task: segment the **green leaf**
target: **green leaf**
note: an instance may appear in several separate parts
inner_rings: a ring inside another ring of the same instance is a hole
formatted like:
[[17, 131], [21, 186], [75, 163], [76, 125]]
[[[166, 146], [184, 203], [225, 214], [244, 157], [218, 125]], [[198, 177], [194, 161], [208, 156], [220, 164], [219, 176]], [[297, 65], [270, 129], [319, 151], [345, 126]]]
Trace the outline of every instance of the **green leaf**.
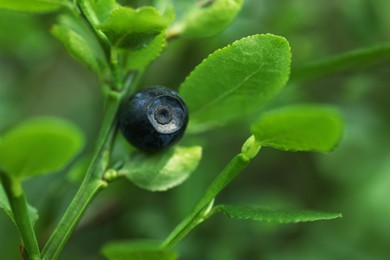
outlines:
[[73, 124], [67, 121], [55, 118], [34, 118], [26, 121], [14, 127], [4, 134], [0, 146], [0, 168], [8, 175], [13, 178], [22, 179], [28, 177], [57, 171], [64, 167], [68, 161], [74, 157], [80, 150], [84, 143], [84, 137], [80, 129]]
[[180, 87], [180, 93], [186, 102], [190, 112], [192, 124], [206, 124], [221, 123], [241, 118], [246, 114], [250, 115], [259, 112], [261, 108], [266, 102], [283, 88], [287, 81], [289, 76], [291, 56], [288, 42], [283, 37], [267, 34], [265, 35], [255, 35], [241, 39], [232, 44], [213, 53], [195, 68]]
[[289, 151], [310, 151], [329, 152], [334, 149], [339, 142], [341, 138], [343, 130], [343, 122], [339, 111], [333, 107], [320, 105], [298, 105], [274, 110], [266, 113], [252, 126], [252, 131], [257, 141], [263, 146], [268, 146], [282, 150]]
[[374, 46], [353, 50], [333, 57], [327, 58], [317, 61], [307, 63], [292, 70], [291, 80], [303, 81], [304, 80], [312, 80], [318, 78], [324, 77], [331, 74], [340, 73], [347, 70], [356, 70], [364, 68], [368, 66], [372, 66], [379, 63], [390, 59], [390, 44], [381, 44], [383, 45]]
[[[15, 222], [14, 215], [13, 215], [7, 196], [5, 191], [2, 185], [2, 183], [0, 183], [0, 206], [10, 218], [15, 224]], [[28, 214], [29, 214], [32, 225], [34, 226], [39, 217], [37, 209], [33, 207], [30, 205], [28, 205]]]
[[[80, 62], [85, 65], [99, 74], [104, 74], [104, 70], [108, 68], [106, 56], [102, 48], [95, 35], [85, 23], [81, 22], [75, 17], [67, 15], [61, 15], [58, 20], [58, 24], [60, 29], [58, 37], [52, 28], [52, 33], [61, 41], [73, 57]], [[65, 27], [65, 29], [61, 28]]]
[[164, 31], [168, 25], [168, 20], [152, 7], [146, 6], [138, 9], [134, 9], [126, 7], [120, 7], [113, 9], [106, 21], [98, 27], [103, 31], [114, 46], [130, 50], [136, 50], [144, 47], [158, 35]]
[[129, 70], [135, 70], [144, 68], [150, 63], [157, 58], [165, 46], [166, 42], [165, 41], [165, 33], [161, 33], [161, 34], [157, 36], [144, 48], [136, 50], [128, 51], [126, 51], [125, 55], [127, 56], [126, 61], [126, 69]]
[[5, 9], [17, 11], [29, 12], [42, 13], [55, 11], [61, 7], [65, 5], [64, 1], [58, 0], [0, 0], [0, 9]]
[[102, 249], [102, 254], [110, 260], [173, 260], [177, 259], [177, 254], [169, 249], [162, 248], [158, 242], [152, 241], [122, 241], [120, 242], [112, 242], [106, 245]]
[[106, 20], [113, 9], [120, 7], [120, 5], [114, 0], [80, 0], [79, 2], [82, 9], [89, 22], [96, 27], [101, 23], [105, 21]]
[[165, 191], [178, 185], [185, 181], [196, 168], [201, 158], [202, 150], [200, 146], [186, 147], [180, 147], [176, 146], [162, 153], [154, 154], [135, 153], [119, 172], [119, 174], [125, 175], [128, 179], [138, 186], [151, 191]]
[[273, 223], [281, 223], [279, 224], [292, 223], [307, 222], [323, 220], [329, 220], [343, 217], [341, 213], [330, 213], [313, 211], [301, 210], [279, 210], [266, 208], [255, 206], [248, 206], [226, 205], [221, 204], [213, 208], [213, 212], [219, 212], [231, 218], [239, 219], [243, 219]]
[[182, 35], [190, 37], [208, 37], [213, 36], [221, 32], [233, 21], [237, 14], [240, 10], [242, 6], [243, 0], [206, 0], [198, 3], [188, 14], [184, 19], [178, 26], [181, 27]]
[[63, 25], [54, 25], [51, 31], [56, 38], [61, 41], [71, 56], [75, 59], [95, 72], [99, 72], [99, 63], [97, 58], [93, 50], [90, 46], [88, 42], [79, 34], [67, 27]]

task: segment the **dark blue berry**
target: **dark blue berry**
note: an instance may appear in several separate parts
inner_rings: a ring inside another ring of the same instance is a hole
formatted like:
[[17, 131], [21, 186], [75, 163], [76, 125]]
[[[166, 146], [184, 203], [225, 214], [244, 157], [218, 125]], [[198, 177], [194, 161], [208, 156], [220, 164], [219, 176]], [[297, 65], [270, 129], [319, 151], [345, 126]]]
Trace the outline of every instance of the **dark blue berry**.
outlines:
[[183, 135], [188, 122], [188, 110], [184, 102], [178, 94], [178, 93], [170, 89], [163, 87], [154, 87], [146, 89], [135, 94], [127, 101], [123, 105], [119, 121], [121, 131], [127, 140], [134, 146], [143, 151], [152, 152], [158, 151], [170, 146], [177, 142]]

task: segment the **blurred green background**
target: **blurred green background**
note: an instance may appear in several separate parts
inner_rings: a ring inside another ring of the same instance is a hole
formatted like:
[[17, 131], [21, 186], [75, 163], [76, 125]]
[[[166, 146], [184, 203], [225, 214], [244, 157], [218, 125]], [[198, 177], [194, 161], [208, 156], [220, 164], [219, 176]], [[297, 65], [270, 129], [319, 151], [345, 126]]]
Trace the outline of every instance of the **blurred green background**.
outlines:
[[[344, 138], [336, 151], [328, 155], [305, 153], [288, 153], [264, 148], [253, 162], [221, 195], [217, 202], [300, 208], [343, 213], [344, 217], [338, 220], [303, 224], [275, 225], [246, 221], [231, 220], [218, 215], [203, 224], [180, 243], [178, 249], [182, 259], [386, 259], [390, 257], [390, 137], [390, 61], [306, 82], [290, 82], [285, 89], [268, 107], [301, 102], [316, 102], [336, 105], [342, 110], [346, 123]], [[177, 88], [192, 69], [211, 52], [245, 36], [258, 33], [272, 33], [286, 37], [291, 45], [293, 56], [293, 67], [350, 50], [390, 42], [390, 0], [336, 0], [322, 1], [300, 0], [246, 0], [243, 9], [232, 25], [217, 37], [199, 40], [182, 39], [172, 42], [161, 57], [150, 67], [142, 82], [141, 86], [162, 85]], [[52, 115], [68, 119], [79, 125], [86, 134], [88, 143], [83, 154], [87, 154], [93, 147], [101, 119], [102, 101], [94, 75], [69, 57], [62, 46], [50, 35], [49, 30], [55, 19], [55, 14], [35, 16], [0, 10], [0, 132], [26, 118], [39, 115]], [[204, 147], [204, 157], [197, 171], [181, 186], [165, 193], [152, 193], [142, 190], [123, 180], [113, 183], [96, 198], [66, 247], [60, 259], [100, 259], [99, 249], [109, 240], [147, 238], [163, 239], [189, 211], [211, 180], [239, 150], [241, 144], [249, 135], [248, 125], [237, 124], [224, 127], [203, 135], [187, 136], [182, 143], [201, 143]], [[24, 184], [30, 203], [40, 210], [40, 218], [36, 226], [41, 247], [80, 184], [69, 181], [65, 171], [29, 181]], [[18, 232], [4, 213], [0, 212], [0, 259], [20, 259]]]

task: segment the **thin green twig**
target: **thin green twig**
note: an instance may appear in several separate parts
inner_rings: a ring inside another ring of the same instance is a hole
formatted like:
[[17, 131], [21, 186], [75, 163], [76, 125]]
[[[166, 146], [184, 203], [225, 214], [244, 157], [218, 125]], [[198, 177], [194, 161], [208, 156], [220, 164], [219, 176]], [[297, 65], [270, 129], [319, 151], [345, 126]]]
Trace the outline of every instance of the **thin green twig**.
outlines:
[[164, 248], [173, 248], [181, 240], [195, 227], [202, 222], [207, 215], [207, 212], [204, 211], [217, 195], [243, 170], [244, 170], [249, 163], [250, 160], [247, 157], [240, 153], [232, 159], [222, 172], [217, 175], [217, 176], [207, 189], [203, 196], [202, 196], [189, 215], [176, 227], [162, 244], [161, 246]]
[[216, 196], [236, 177], [245, 169], [251, 160], [259, 153], [261, 146], [259, 142], [257, 142], [254, 136], [250, 136], [243, 145], [240, 153], [233, 158], [229, 163], [216, 177], [206, 190], [204, 194], [187, 217], [183, 219], [162, 243], [161, 247], [171, 249], [187, 235], [187, 234], [211, 215], [210, 213], [213, 207], [213, 203]]
[[91, 164], [83, 181], [79, 189], [56, 228], [50, 237], [42, 252], [42, 259], [56, 259], [60, 253], [73, 231], [76, 227], [84, 213], [90, 203], [100, 190], [101, 190], [108, 185], [103, 179], [103, 175], [105, 170], [103, 166], [103, 160], [104, 148], [106, 144], [111, 142], [112, 135], [109, 134], [115, 130], [115, 126], [116, 114], [121, 100], [119, 96], [114, 94], [112, 95], [107, 95], [105, 107], [105, 112], [97, 144]]

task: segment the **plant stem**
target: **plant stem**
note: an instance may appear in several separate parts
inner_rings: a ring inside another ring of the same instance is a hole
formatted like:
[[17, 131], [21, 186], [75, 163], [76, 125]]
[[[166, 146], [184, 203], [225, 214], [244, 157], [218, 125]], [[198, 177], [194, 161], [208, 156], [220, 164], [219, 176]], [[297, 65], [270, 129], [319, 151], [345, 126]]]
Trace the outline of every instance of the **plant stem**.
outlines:
[[166, 248], [173, 248], [181, 240], [195, 227], [199, 224], [206, 218], [208, 214], [204, 211], [211, 202], [240, 172], [246, 168], [250, 161], [250, 158], [241, 153], [234, 157], [224, 169], [217, 176], [207, 189], [203, 196], [200, 199], [191, 212], [171, 233], [167, 238], [161, 245], [161, 247]]
[[42, 259], [56, 259], [60, 253], [70, 236], [73, 231], [76, 227], [87, 208], [90, 203], [100, 190], [106, 187], [107, 183], [102, 180], [95, 180], [88, 182], [83, 182], [83, 183], [66, 211], [57, 227], [49, 239], [45, 247], [42, 252]]
[[40, 259], [40, 252], [37, 240], [34, 229], [28, 214], [28, 210], [27, 203], [20, 181], [15, 179], [10, 178], [5, 174], [1, 173], [1, 177], [4, 184], [4, 187], [11, 207], [15, 222], [18, 228], [23, 244], [24, 248], [26, 252], [25, 259], [32, 259], [36, 260]]
[[57, 258], [73, 231], [76, 227], [90, 203], [100, 190], [107, 186], [107, 182], [103, 180], [103, 176], [107, 162], [104, 162], [105, 157], [103, 155], [105, 150], [105, 146], [110, 143], [113, 136], [111, 133], [115, 130], [116, 124], [116, 114], [120, 104], [122, 95], [117, 92], [109, 92], [106, 96], [105, 111], [94, 155], [85, 177], [79, 189], [56, 228], [50, 237], [42, 252], [42, 259], [52, 260]]

